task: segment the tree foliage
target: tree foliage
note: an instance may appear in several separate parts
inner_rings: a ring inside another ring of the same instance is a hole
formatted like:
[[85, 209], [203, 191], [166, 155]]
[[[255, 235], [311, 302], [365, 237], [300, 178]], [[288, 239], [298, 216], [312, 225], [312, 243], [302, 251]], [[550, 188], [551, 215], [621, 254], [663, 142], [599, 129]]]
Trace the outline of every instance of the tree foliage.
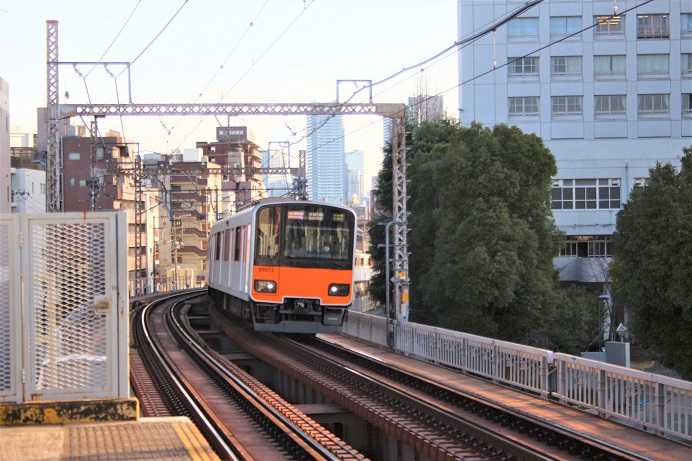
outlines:
[[[518, 128], [501, 125], [490, 129], [475, 125], [465, 129], [450, 122], [424, 124], [413, 131], [408, 140], [410, 233], [409, 237], [412, 307], [411, 320], [488, 336], [549, 346], [572, 351], [589, 343], [591, 331], [585, 333], [587, 321], [580, 317], [578, 331], [569, 338], [556, 339], [555, 329], [572, 314], [562, 307], [582, 303], [585, 312], [595, 303], [576, 287], [567, 294], [560, 292], [552, 260], [557, 251], [560, 237], [553, 223], [549, 202], [551, 179], [556, 173], [555, 159], [537, 136], [524, 134]], [[383, 210], [376, 219], [387, 222], [391, 204], [391, 154], [386, 152], [377, 199]], [[370, 232], [378, 274], [372, 281], [374, 295], [383, 298], [383, 253], [377, 244], [382, 242], [383, 228], [375, 225]]]
[[618, 216], [614, 259], [611, 270], [617, 299], [630, 307], [633, 314], [633, 332], [640, 343], [651, 347], [662, 355], [665, 364], [675, 368], [687, 376], [692, 376], [692, 149], [686, 149], [679, 174], [670, 164], [659, 164], [650, 171], [650, 178], [647, 186], [634, 188], [628, 202]]

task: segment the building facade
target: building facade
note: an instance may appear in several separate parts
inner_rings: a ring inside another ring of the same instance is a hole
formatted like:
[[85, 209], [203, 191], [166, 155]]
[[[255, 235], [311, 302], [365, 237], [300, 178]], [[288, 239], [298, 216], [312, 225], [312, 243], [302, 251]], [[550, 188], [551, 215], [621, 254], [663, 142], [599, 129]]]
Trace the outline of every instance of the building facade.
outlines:
[[406, 110], [406, 116], [408, 124], [417, 125], [427, 121], [439, 121], [445, 118], [443, 95], [419, 95], [417, 96], [408, 98], [408, 104]]
[[11, 213], [44, 213], [46, 205], [45, 201], [46, 193], [46, 175], [44, 170], [37, 166], [29, 167], [23, 167], [19, 168], [13, 167], [10, 168], [11, 185]]
[[150, 192], [137, 197], [134, 172], [136, 152], [132, 149], [133, 144], [124, 142], [116, 132], [107, 136], [96, 138], [76, 136], [69, 136], [62, 138], [62, 148], [64, 167], [64, 211], [74, 211], [83, 212], [92, 210], [92, 193], [93, 195], [93, 209], [97, 211], [123, 210], [127, 215], [128, 229], [128, 285], [131, 296], [153, 292], [152, 258], [154, 243], [151, 239], [150, 220], [146, 215], [153, 210], [152, 206], [156, 203], [150, 196]]
[[219, 166], [223, 171], [223, 179], [219, 193], [220, 197], [219, 219], [227, 217], [238, 209], [250, 203], [266, 196], [263, 180], [262, 176], [254, 172], [262, 166], [262, 154], [260, 148], [250, 137], [247, 127], [243, 126], [236, 127], [217, 127], [216, 142], [197, 142], [197, 148], [202, 150], [202, 157]]
[[345, 185], [346, 186], [345, 201], [346, 205], [358, 205], [364, 203], [366, 197], [365, 192], [364, 159], [364, 152], [360, 150], [355, 150], [345, 153], [346, 172]]
[[[169, 289], [180, 289], [205, 286], [207, 282], [207, 245], [209, 232], [219, 214], [222, 185], [224, 178], [223, 170], [220, 165], [209, 162], [172, 162], [166, 167], [167, 174], [166, 181], [169, 192], [170, 218], [168, 223], [163, 225], [160, 253], [169, 252], [171, 265], [166, 266], [161, 261], [160, 266], [162, 284]], [[161, 256], [161, 260], [168, 259]], [[170, 245], [164, 241], [170, 241]]]
[[344, 136], [343, 120], [341, 116], [317, 115], [307, 116], [307, 151], [306, 155], [307, 185], [308, 197], [312, 200], [324, 201], [336, 204], [343, 204], [346, 191], [345, 179]]
[[[558, 173], [553, 182], [551, 205], [557, 225], [566, 235], [568, 240], [556, 262], [563, 281], [604, 282], [608, 280], [607, 261], [612, 252], [611, 237], [615, 229], [616, 217], [634, 187], [645, 182], [649, 169], [659, 161], [678, 165], [683, 148], [692, 142], [692, 1], [656, 0], [623, 16], [608, 18], [616, 12], [637, 5], [635, 1], [595, 1], [547, 0], [498, 29], [494, 37], [487, 36], [459, 52], [459, 81], [465, 81], [493, 68], [493, 62], [510, 64], [460, 87], [460, 120], [465, 126], [475, 121], [490, 126], [502, 123], [517, 126], [526, 132], [539, 135], [557, 160]], [[521, 2], [458, 0], [459, 38], [464, 37], [519, 6]], [[546, 45], [594, 24], [598, 25], [550, 46]]]
[[11, 193], [10, 162], [10, 142], [9, 119], [9, 84], [0, 77], [0, 213], [6, 213], [10, 211]]

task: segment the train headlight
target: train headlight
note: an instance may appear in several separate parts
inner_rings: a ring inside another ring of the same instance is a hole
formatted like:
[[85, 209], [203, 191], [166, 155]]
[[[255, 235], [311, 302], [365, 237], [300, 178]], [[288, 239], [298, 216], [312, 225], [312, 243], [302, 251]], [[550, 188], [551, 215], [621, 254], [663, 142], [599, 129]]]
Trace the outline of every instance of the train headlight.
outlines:
[[277, 289], [277, 284], [275, 281], [267, 280], [254, 280], [254, 288], [256, 292], [265, 293], [276, 293]]
[[349, 294], [350, 290], [350, 285], [348, 284], [330, 284], [328, 290], [328, 294], [331, 296], [346, 296]]

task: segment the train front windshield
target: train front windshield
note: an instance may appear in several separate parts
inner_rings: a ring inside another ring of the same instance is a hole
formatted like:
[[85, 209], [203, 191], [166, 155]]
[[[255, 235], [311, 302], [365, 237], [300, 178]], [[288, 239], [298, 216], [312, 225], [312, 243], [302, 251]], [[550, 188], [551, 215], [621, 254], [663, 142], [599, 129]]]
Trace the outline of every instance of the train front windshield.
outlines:
[[[300, 267], [326, 267], [350, 269], [352, 264], [354, 221], [353, 215], [346, 211], [329, 207], [313, 205], [286, 205], [265, 207], [259, 211], [256, 244], [256, 264], [277, 264]], [[281, 228], [281, 236], [276, 234]]]

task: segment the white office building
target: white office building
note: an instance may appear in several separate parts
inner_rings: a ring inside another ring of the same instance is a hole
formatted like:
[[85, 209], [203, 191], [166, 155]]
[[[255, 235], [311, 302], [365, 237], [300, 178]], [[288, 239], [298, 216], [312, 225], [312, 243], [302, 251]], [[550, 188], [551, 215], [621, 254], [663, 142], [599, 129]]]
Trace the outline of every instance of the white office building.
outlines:
[[342, 116], [311, 115], [307, 119], [307, 128], [309, 135], [307, 139], [307, 151], [306, 164], [308, 185], [307, 183], [308, 196], [312, 200], [318, 200], [339, 204], [343, 203], [346, 190], [345, 181], [344, 136]]
[[[546, 0], [499, 29], [494, 38], [490, 36], [462, 49], [459, 54], [460, 81], [467, 80], [498, 65], [529, 55], [463, 86], [460, 91], [460, 119], [465, 126], [476, 120], [484, 125], [509, 124], [540, 136], [556, 158], [559, 171], [553, 181], [552, 206], [557, 225], [570, 239], [556, 262], [562, 280], [597, 282], [608, 280], [606, 258], [612, 253], [611, 236], [615, 230], [616, 216], [634, 186], [645, 183], [650, 168], [660, 161], [678, 165], [683, 147], [692, 143], [692, 1], [656, 0], [623, 16], [606, 19], [615, 12], [636, 6], [638, 1], [590, 1]], [[522, 4], [518, 1], [458, 0], [459, 37], [465, 37]], [[537, 52], [532, 51], [598, 22], [598, 26]]]
[[45, 212], [46, 183], [46, 172], [37, 168], [10, 168], [11, 188], [11, 213], [41, 213]]
[[10, 211], [10, 198], [11, 194], [10, 175], [10, 143], [9, 120], [9, 86], [6, 81], [0, 78], [0, 213], [6, 213]]

